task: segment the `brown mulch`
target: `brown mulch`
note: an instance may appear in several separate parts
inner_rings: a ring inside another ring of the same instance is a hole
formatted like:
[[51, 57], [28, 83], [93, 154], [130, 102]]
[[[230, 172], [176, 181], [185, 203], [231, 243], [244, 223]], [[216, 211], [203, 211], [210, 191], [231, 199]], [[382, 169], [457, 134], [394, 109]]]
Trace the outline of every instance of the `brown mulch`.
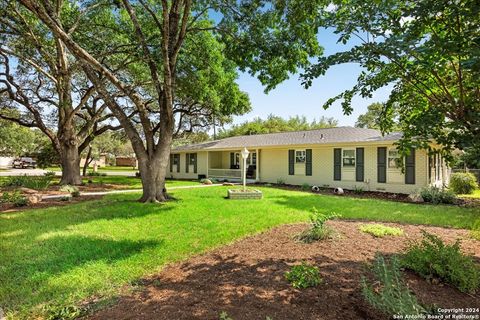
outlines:
[[[359, 231], [360, 222], [346, 221], [334, 221], [328, 223], [340, 233], [340, 238], [309, 244], [295, 242], [292, 238], [307, 226], [303, 224], [281, 226], [264, 233], [247, 238], [183, 262], [167, 266], [161, 273], [144, 280], [142, 289], [125, 295], [114, 305], [90, 315], [90, 319], [218, 319], [221, 312], [226, 311], [230, 317], [236, 320], [245, 319], [264, 319], [268, 316], [274, 320], [293, 319], [382, 319], [388, 318], [367, 305], [362, 297], [360, 284], [361, 276], [369, 274], [368, 264], [378, 251], [388, 255], [401, 251], [409, 240], [420, 238], [422, 229], [440, 236], [449, 243], [461, 237], [463, 250], [480, 260], [480, 242], [470, 239], [466, 230], [461, 230], [411, 225], [385, 224], [402, 228], [406, 234], [401, 237], [387, 237], [379, 239]], [[440, 306], [448, 308], [480, 307], [480, 295], [465, 294], [448, 285], [430, 283], [406, 271], [405, 276], [409, 286], [423, 304]], [[284, 274], [292, 265], [307, 261], [318, 265], [324, 282], [317, 287], [301, 290], [293, 289], [284, 278]]]
[[96, 196], [91, 196], [71, 197], [69, 201], [64, 201], [57, 199], [45, 199], [40, 202], [32, 204], [30, 202], [27, 206], [17, 207], [10, 203], [0, 203], [0, 213], [9, 213], [23, 211], [31, 209], [38, 209], [51, 207], [55, 206], [55, 207], [68, 205], [81, 202], [101, 199], [103, 196], [94, 195]]

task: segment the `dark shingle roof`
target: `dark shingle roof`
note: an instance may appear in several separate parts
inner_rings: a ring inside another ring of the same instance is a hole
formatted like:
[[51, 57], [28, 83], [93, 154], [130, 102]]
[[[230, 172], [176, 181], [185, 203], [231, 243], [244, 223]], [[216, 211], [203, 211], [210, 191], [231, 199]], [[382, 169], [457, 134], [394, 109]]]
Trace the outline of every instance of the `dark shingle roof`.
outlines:
[[337, 127], [303, 131], [297, 131], [254, 135], [238, 136], [203, 143], [181, 146], [174, 148], [173, 151], [204, 150], [227, 149], [248, 147], [247, 148], [257, 147], [278, 146], [299, 145], [322, 144], [328, 144], [352, 142], [364, 142], [385, 141], [398, 140], [398, 134], [391, 134], [386, 136], [382, 136], [380, 131], [372, 129], [368, 129], [351, 127]]

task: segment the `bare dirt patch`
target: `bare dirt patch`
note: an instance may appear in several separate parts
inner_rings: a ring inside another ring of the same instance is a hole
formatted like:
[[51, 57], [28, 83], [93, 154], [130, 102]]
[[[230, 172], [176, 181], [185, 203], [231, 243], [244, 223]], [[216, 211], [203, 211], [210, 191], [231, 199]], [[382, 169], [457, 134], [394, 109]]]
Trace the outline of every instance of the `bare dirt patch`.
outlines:
[[[340, 233], [339, 239], [306, 244], [295, 242], [292, 237], [302, 231], [307, 225], [292, 225], [282, 226], [261, 234], [244, 239], [181, 263], [169, 265], [159, 274], [142, 281], [145, 286], [140, 290], [121, 297], [118, 303], [91, 315], [89, 319], [218, 319], [221, 312], [225, 310], [232, 319], [264, 319], [268, 316], [275, 320], [286, 319], [385, 319], [386, 317], [367, 306], [361, 295], [360, 280], [362, 275], [368, 274], [368, 264], [377, 252], [393, 254], [402, 250], [409, 240], [420, 238], [422, 229], [438, 235], [448, 242], [462, 239], [462, 249], [480, 261], [480, 242], [470, 239], [467, 231], [461, 230], [409, 225], [385, 224], [402, 228], [405, 232], [405, 236], [395, 237], [375, 238], [358, 230], [360, 223], [351, 221], [331, 221], [330, 225]], [[447, 308], [480, 307], [480, 295], [467, 295], [447, 285], [430, 283], [408, 272], [404, 275], [409, 286], [423, 304], [436, 305]], [[293, 289], [284, 278], [284, 273], [293, 265], [302, 261], [314, 263], [319, 267], [324, 282], [317, 287], [301, 290]]]

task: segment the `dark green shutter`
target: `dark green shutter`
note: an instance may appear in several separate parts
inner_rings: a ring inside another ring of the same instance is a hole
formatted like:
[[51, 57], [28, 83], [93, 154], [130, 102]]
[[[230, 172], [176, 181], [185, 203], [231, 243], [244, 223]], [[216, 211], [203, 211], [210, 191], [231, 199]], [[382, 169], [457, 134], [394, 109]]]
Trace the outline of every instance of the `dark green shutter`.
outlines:
[[312, 174], [312, 149], [306, 149], [306, 161], [305, 172], [306, 176], [311, 176]]
[[378, 147], [377, 150], [377, 182], [382, 183], [386, 183], [386, 178], [387, 158], [387, 148], [385, 147]]
[[408, 184], [415, 184], [415, 149], [411, 149], [409, 155], [405, 157], [405, 183]]
[[190, 163], [189, 162], [190, 155], [191, 154], [187, 153], [185, 155], [186, 162], [185, 167], [185, 172], [188, 173], [189, 173], [189, 167]]
[[288, 161], [289, 159], [288, 165], [288, 169], [289, 175], [294, 175], [295, 173], [294, 167], [295, 163], [295, 150], [288, 150]]
[[180, 172], [180, 154], [177, 154], [175, 155], [177, 159], [176, 163], [177, 161], [177, 172]]
[[174, 155], [172, 154], [170, 154], [170, 172], [173, 172], [173, 159]]
[[336, 181], [340, 181], [341, 179], [341, 157], [342, 159], [341, 152], [342, 148], [334, 148], [334, 180]]
[[193, 156], [194, 160], [194, 172], [196, 175], [197, 171], [197, 153], [195, 153], [190, 156]]
[[232, 151], [230, 154], [230, 168], [234, 168], [233, 167], [235, 164], [235, 155]]
[[361, 182], [365, 181], [364, 180], [364, 148], [356, 148], [356, 181]]

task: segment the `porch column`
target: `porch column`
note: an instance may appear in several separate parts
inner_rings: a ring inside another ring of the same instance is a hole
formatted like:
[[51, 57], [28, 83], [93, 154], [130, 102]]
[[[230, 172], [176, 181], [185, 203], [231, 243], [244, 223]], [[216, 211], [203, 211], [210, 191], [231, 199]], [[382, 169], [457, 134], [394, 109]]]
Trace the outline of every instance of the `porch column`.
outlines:
[[259, 181], [260, 181], [260, 175], [259, 177], [260, 173], [259, 169], [260, 163], [260, 158], [259, 149], [256, 149], [256, 173], [255, 175], [256, 179], [254, 180]]
[[206, 160], [206, 178], [209, 178], [209, 159], [210, 155], [209, 151], [207, 151]]

